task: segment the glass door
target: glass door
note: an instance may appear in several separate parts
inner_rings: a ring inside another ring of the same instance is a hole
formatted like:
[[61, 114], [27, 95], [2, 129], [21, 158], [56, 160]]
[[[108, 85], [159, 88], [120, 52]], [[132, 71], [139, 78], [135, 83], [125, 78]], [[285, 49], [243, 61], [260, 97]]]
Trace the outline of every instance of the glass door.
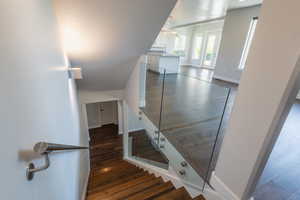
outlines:
[[217, 57], [218, 52], [220, 43], [220, 32], [209, 32], [211, 33], [207, 33], [206, 47], [205, 48], [204, 57], [203, 61], [202, 66], [209, 68], [215, 68]]
[[199, 34], [195, 36], [194, 40], [194, 44], [192, 54], [192, 63], [196, 65], [201, 65], [203, 54], [203, 50], [204, 36], [203, 34]]
[[194, 43], [192, 53], [192, 58], [191, 60], [192, 64], [200, 67], [204, 67], [214, 69], [216, 64], [217, 57], [219, 49], [221, 37], [221, 33], [220, 29], [215, 31], [197, 33], [194, 38]]

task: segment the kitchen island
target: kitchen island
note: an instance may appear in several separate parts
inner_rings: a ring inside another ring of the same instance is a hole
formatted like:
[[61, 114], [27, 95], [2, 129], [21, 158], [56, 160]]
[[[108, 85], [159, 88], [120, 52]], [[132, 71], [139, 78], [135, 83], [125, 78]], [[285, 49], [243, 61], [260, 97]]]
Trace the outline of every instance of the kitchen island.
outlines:
[[147, 54], [148, 59], [147, 60], [147, 68], [152, 71], [161, 74], [163, 74], [166, 69], [166, 74], [176, 74], [179, 72], [180, 62], [180, 57], [176, 55], [168, 54], [164, 54], [153, 52]]

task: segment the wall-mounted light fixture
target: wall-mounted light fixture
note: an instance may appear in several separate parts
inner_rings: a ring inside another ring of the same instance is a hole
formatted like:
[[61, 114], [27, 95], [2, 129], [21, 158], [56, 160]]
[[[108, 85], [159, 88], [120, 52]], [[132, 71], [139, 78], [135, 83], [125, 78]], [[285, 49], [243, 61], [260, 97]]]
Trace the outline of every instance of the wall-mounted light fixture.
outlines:
[[68, 73], [69, 71], [69, 78], [72, 79], [82, 79], [82, 69], [79, 67], [71, 67], [73, 68], [69, 68]]

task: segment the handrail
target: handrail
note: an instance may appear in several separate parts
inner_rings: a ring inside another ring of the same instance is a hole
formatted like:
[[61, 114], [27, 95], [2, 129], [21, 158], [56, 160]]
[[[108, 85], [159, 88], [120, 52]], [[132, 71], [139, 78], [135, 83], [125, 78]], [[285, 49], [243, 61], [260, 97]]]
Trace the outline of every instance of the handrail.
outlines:
[[28, 181], [32, 180], [34, 177], [34, 173], [45, 170], [50, 167], [50, 163], [49, 154], [56, 151], [66, 151], [77, 150], [90, 149], [87, 147], [77, 146], [61, 144], [48, 143], [44, 142], [39, 142], [35, 144], [33, 150], [37, 153], [44, 156], [45, 158], [45, 163], [43, 166], [37, 167], [32, 163], [30, 163], [26, 171], [26, 176]]
[[34, 151], [40, 154], [49, 153], [53, 152], [54, 151], [74, 150], [87, 149], [88, 149], [88, 147], [76, 146], [71, 145], [57, 144], [53, 143], [39, 142], [34, 145]]

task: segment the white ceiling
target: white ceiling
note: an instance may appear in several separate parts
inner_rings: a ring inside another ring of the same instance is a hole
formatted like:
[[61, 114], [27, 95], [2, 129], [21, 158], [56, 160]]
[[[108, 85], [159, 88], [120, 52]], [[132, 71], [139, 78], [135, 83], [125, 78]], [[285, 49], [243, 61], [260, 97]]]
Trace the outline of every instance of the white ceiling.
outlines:
[[238, 0], [178, 0], [176, 6], [172, 12], [168, 22], [168, 27], [172, 27], [177, 26], [193, 23], [221, 17], [225, 16], [228, 9], [232, 9], [253, 6], [262, 3], [262, 0], [246, 0], [242, 1]]
[[139, 57], [146, 52], [150, 48], [159, 32], [176, 3], [176, 0], [55, 0], [55, 6], [62, 35], [62, 39], [69, 58], [73, 66], [78, 66], [82, 67], [83, 73], [83, 79], [78, 81], [78, 85], [80, 89], [89, 90], [106, 90], [123, 89], [128, 79], [132, 69], [135, 65]]
[[231, 0], [229, 4], [229, 7], [227, 8], [232, 9], [247, 7], [253, 6], [257, 5], [262, 4], [263, 0], [242, 0], [244, 1], [236, 0]]

